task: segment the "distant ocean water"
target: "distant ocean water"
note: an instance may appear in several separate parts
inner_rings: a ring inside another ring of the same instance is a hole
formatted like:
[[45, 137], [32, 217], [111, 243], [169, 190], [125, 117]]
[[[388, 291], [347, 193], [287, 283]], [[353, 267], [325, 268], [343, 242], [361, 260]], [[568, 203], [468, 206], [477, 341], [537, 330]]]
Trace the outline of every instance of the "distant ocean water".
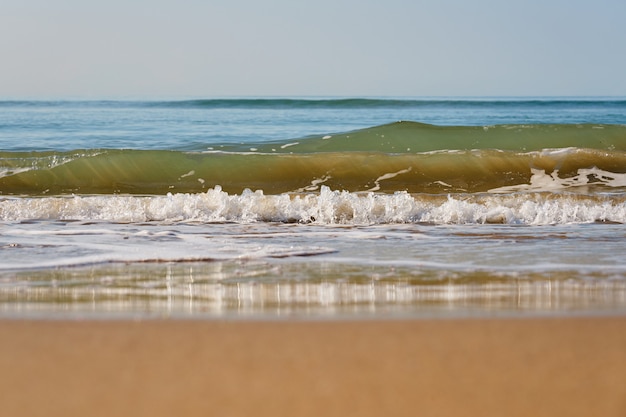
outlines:
[[398, 316], [500, 314], [625, 313], [626, 300], [626, 99], [606, 98], [409, 99], [251, 98], [244, 99], [0, 101], [0, 314], [7, 316], [175, 316], [210, 317], [233, 316]]

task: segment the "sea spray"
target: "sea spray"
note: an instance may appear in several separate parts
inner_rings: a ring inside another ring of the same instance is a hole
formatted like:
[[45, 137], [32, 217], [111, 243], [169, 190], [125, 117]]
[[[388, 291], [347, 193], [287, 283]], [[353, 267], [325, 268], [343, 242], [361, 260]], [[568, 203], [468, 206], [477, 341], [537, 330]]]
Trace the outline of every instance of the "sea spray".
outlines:
[[322, 185], [320, 193], [267, 195], [260, 191], [253, 192], [248, 190], [241, 194], [228, 194], [219, 187], [197, 194], [170, 194], [163, 196], [84, 196], [17, 198], [0, 199], [0, 220], [14, 222], [33, 220], [67, 220], [125, 222], [267, 222], [337, 224], [382, 224], [405, 223], [462, 224], [502, 223], [511, 224], [560, 224], [602, 222], [626, 223], [626, 199], [625, 195], [534, 192], [503, 194], [477, 194], [435, 195], [400, 192], [389, 194], [371, 193], [356, 193], [334, 190]]

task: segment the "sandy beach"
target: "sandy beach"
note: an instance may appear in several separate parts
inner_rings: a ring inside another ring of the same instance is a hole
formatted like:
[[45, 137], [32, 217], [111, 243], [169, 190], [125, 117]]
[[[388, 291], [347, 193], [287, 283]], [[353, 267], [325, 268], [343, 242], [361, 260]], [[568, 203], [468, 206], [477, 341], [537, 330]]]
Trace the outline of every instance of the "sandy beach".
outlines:
[[580, 317], [572, 318], [399, 320], [395, 321], [95, 321], [46, 321], [0, 320], [0, 388], [3, 416], [109, 416], [120, 415], [147, 416], [415, 416], [625, 416], [626, 408], [626, 317]]

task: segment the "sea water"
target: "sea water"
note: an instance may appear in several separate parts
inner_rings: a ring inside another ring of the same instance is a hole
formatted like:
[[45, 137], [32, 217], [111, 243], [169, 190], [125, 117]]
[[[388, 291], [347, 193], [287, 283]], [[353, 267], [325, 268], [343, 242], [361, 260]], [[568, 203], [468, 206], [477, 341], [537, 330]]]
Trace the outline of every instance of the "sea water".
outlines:
[[556, 314], [624, 314], [626, 303], [626, 100], [613, 98], [457, 99], [230, 98], [226, 99], [0, 101], [0, 315], [7, 317], [284, 317], [395, 317]]

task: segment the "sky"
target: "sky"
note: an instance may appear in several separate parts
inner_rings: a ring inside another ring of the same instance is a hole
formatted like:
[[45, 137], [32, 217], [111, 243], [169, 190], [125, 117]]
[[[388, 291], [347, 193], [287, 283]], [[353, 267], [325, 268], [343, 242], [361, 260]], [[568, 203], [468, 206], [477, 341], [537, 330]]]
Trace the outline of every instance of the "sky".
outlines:
[[0, 27], [0, 98], [79, 97], [85, 98], [116, 97], [355, 96], [626, 96], [626, 2], [622, 0], [310, 0], [36, 0], [1, 0]]

